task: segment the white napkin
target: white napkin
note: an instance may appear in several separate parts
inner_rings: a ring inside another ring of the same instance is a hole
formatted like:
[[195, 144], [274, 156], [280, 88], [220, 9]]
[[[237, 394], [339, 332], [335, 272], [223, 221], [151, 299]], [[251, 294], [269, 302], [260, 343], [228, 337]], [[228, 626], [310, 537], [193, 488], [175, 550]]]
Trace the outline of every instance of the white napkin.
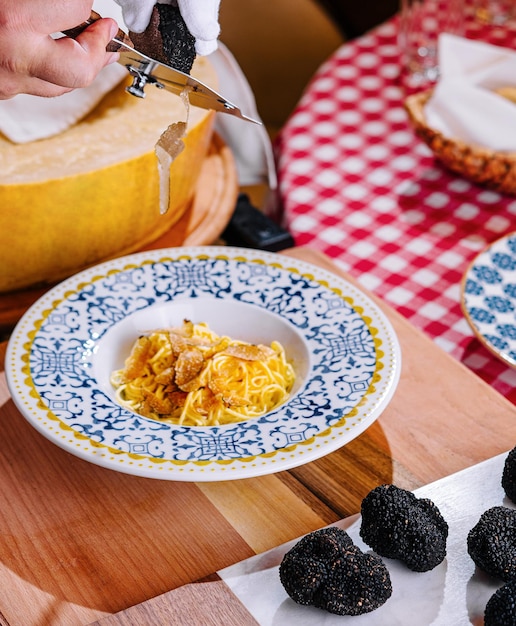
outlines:
[[[271, 190], [277, 188], [277, 180], [274, 156], [271, 141], [265, 126], [246, 121], [224, 113], [220, 113], [216, 115], [215, 128], [230, 148], [234, 156], [240, 185], [253, 185], [267, 182]], [[218, 48], [209, 58], [217, 73], [219, 84], [219, 91], [228, 99], [240, 107], [243, 113], [255, 119], [260, 120], [253, 92], [242, 70], [233, 55], [223, 43], [219, 42]]]
[[[127, 77], [127, 70], [119, 64], [115, 63], [104, 68], [89, 87], [74, 90], [61, 96], [50, 98], [20, 94], [11, 99], [0, 101], [0, 132], [11, 141], [15, 143], [25, 143], [53, 136], [68, 129], [89, 113], [123, 78]], [[123, 24], [119, 7], [110, 0], [95, 0], [93, 8], [104, 17], [113, 17], [119, 24]]]
[[439, 61], [441, 76], [425, 108], [425, 118], [430, 127], [440, 131], [446, 136], [455, 138], [498, 151], [516, 151], [516, 104], [498, 94], [493, 90], [509, 86], [516, 86], [516, 52], [505, 48], [448, 34], [441, 34], [439, 40]]
[[57, 97], [49, 98], [20, 94], [11, 99], [0, 101], [0, 130], [12, 143], [25, 143], [53, 136], [68, 129], [89, 113], [102, 99], [109, 92], [127, 75], [127, 71], [120, 64], [113, 64], [103, 69], [92, 84], [88, 87], [75, 90]]

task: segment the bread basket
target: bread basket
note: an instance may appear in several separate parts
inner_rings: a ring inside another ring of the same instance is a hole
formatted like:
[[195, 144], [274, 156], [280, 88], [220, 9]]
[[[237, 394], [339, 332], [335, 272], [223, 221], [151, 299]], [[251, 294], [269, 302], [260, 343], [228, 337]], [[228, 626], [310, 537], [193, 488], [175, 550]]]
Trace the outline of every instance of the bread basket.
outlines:
[[437, 158], [450, 170], [476, 183], [503, 193], [516, 194], [516, 152], [499, 152], [476, 145], [469, 145], [458, 139], [445, 136], [427, 125], [424, 111], [425, 105], [431, 96], [433, 90], [429, 90], [411, 95], [405, 99], [404, 105], [416, 133], [429, 147]]

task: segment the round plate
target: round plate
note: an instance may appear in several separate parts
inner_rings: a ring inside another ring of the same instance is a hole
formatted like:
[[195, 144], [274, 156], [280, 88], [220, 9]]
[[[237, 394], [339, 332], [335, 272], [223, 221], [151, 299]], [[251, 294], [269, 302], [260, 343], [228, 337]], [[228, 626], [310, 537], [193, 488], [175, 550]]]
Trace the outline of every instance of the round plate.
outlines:
[[461, 305], [467, 320], [478, 338], [487, 349], [511, 367], [516, 367], [516, 231], [492, 243], [475, 258], [464, 275], [461, 292]]
[[[375, 304], [357, 288], [335, 275], [298, 260], [262, 251], [224, 247], [193, 247], [149, 251], [106, 262], [64, 281], [36, 302], [17, 325], [7, 347], [6, 368], [9, 389], [18, 408], [34, 427], [63, 449], [90, 462], [122, 472], [153, 478], [189, 481], [216, 481], [249, 477], [280, 471], [314, 460], [350, 442], [374, 422], [390, 400], [398, 382], [401, 362], [399, 344], [391, 325]], [[180, 324], [184, 319], [207, 323], [215, 332], [251, 342], [268, 344], [275, 339], [281, 342], [296, 371], [296, 384], [287, 402], [263, 417], [218, 427], [183, 427], [144, 418], [118, 405], [109, 378], [112, 371], [122, 366], [136, 337], [147, 331]]]

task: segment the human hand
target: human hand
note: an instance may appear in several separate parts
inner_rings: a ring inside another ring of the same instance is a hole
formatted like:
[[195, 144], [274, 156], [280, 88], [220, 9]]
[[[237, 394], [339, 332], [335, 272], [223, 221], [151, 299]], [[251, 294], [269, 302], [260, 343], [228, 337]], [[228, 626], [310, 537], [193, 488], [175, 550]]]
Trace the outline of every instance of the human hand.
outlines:
[[67, 37], [55, 39], [51, 35], [74, 27], [86, 21], [90, 16], [93, 0], [55, 0], [51, 3], [46, 0], [0, 0], [0, 99], [9, 99], [20, 93], [50, 97], [58, 96], [75, 88], [89, 86], [102, 68], [118, 59], [118, 53], [106, 52], [106, 46], [119, 30], [116, 22], [108, 17], [95, 22], [74, 39]]
[[[209, 54], [217, 49], [217, 40], [220, 30], [218, 15], [220, 0], [160, 0], [160, 3], [177, 5], [189, 31], [196, 40], [195, 46], [197, 54], [203, 56]], [[141, 33], [147, 28], [156, 0], [115, 0], [122, 8], [124, 20], [128, 28], [135, 33]]]

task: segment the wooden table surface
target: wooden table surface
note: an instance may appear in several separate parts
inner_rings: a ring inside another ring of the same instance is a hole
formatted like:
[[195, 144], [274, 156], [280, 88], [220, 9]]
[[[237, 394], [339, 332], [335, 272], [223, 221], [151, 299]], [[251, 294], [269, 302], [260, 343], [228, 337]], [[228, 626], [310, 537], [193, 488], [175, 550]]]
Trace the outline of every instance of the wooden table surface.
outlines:
[[[213, 583], [201, 609], [198, 596], [203, 584], [187, 585], [230, 565], [357, 512], [363, 497], [377, 485], [388, 481], [411, 490], [510, 449], [516, 444], [516, 407], [448, 355], [385, 304], [379, 303], [397, 332], [402, 351], [402, 375], [394, 397], [375, 424], [348, 445], [316, 461], [288, 471], [240, 481], [201, 484], [152, 480], [119, 473], [86, 462], [60, 449], [33, 429], [18, 412], [8, 393], [3, 368], [0, 374], [0, 489], [2, 504], [0, 511], [0, 626], [74, 626], [96, 622], [100, 624], [254, 624], [254, 620], [236, 605], [224, 601], [228, 593], [219, 580]], [[340, 273], [330, 260], [316, 252], [300, 248], [287, 254]], [[161, 600], [145, 601], [175, 589], [173, 608], [161, 608], [168, 615], [161, 623], [149, 617]], [[132, 606], [132, 615], [141, 610], [141, 622], [127, 616]], [[191, 616], [202, 610], [205, 616], [197, 621]], [[1, 345], [0, 359], [3, 363], [6, 345]]]

